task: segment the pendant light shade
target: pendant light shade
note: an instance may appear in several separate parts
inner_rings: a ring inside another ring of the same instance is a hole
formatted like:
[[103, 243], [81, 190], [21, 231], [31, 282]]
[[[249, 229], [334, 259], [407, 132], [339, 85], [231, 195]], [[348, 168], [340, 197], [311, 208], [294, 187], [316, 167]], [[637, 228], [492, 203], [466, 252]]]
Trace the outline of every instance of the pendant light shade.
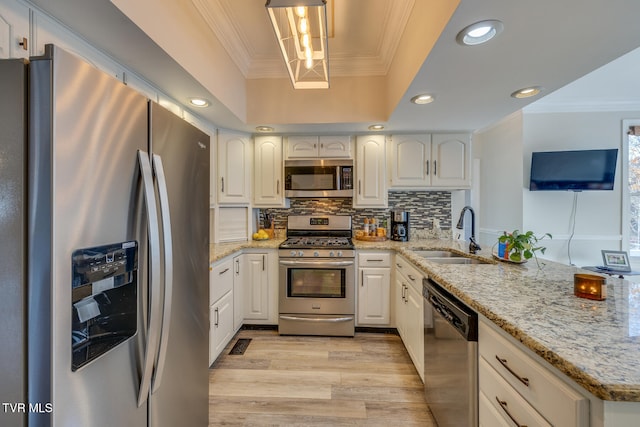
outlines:
[[329, 87], [329, 75], [327, 31], [326, 0], [268, 0], [265, 5], [273, 27], [290, 78], [295, 89], [325, 89]]

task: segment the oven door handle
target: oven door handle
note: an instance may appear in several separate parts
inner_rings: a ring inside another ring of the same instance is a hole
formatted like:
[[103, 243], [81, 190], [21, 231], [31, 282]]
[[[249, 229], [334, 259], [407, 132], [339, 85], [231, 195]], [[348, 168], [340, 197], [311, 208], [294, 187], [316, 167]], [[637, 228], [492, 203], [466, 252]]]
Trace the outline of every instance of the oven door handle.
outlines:
[[349, 322], [354, 320], [354, 316], [334, 317], [329, 318], [309, 317], [304, 317], [284, 315], [279, 315], [280, 319], [298, 321], [313, 322], [334, 323]]
[[292, 260], [279, 260], [280, 265], [289, 266], [311, 265], [315, 266], [330, 267], [339, 266], [337, 267], [345, 266], [349, 266], [354, 265], [354, 261], [343, 261], [309, 260], [302, 261]]

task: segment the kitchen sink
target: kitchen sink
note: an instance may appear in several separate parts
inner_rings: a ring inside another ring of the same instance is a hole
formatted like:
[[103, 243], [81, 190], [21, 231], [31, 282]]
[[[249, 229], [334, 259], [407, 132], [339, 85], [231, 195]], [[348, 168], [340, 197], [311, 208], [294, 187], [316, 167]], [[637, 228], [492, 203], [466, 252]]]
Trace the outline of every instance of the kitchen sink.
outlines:
[[450, 251], [442, 250], [415, 250], [414, 253], [428, 261], [441, 264], [491, 264], [491, 261], [468, 257], [462, 254]]
[[419, 256], [426, 258], [463, 258], [464, 255], [449, 251], [443, 250], [414, 250], [413, 252]]
[[425, 257], [426, 260], [432, 262], [440, 264], [491, 264], [491, 262], [478, 259], [474, 258], [470, 258], [459, 256], [444, 258], [429, 257]]

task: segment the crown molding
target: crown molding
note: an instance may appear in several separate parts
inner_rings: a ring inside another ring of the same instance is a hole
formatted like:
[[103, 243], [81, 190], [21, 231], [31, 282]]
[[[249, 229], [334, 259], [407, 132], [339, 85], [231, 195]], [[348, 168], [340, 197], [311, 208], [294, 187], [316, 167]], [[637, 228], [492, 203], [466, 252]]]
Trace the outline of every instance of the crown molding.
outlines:
[[247, 44], [246, 40], [233, 22], [237, 22], [232, 15], [231, 11], [225, 9], [223, 3], [218, 0], [192, 0], [192, 2], [223, 46], [243, 75], [246, 78], [248, 74], [252, 60]]

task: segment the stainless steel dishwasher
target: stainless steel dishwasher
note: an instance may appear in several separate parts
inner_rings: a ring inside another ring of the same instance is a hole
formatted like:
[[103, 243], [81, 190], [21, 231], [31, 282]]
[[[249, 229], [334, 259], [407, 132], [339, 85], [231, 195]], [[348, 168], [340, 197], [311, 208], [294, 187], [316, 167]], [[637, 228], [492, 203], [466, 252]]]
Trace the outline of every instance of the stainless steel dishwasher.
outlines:
[[426, 400], [439, 427], [452, 426], [478, 426], [478, 394], [477, 351], [478, 323], [477, 314], [449, 292], [431, 279], [423, 279], [423, 297], [433, 310], [425, 310], [424, 335], [424, 379]]

